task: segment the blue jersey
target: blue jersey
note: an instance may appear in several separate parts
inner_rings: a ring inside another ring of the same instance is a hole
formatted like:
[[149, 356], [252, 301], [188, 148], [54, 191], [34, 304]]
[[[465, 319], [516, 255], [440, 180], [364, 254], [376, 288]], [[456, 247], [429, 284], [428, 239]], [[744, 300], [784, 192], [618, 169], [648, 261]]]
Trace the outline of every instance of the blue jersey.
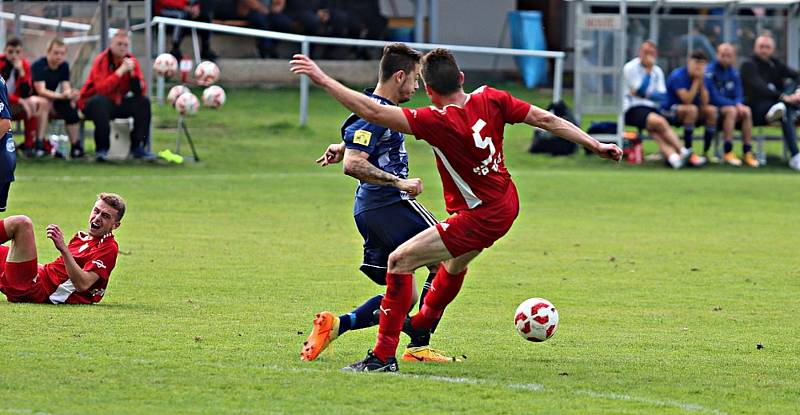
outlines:
[[[404, 179], [408, 177], [408, 157], [404, 145], [404, 137], [402, 133], [369, 123], [352, 113], [345, 121], [341, 128], [341, 135], [347, 149], [355, 149], [369, 154], [368, 161], [379, 169]], [[360, 182], [355, 194], [354, 215], [369, 210], [412, 198], [395, 187], [372, 184]], [[371, 90], [366, 90], [365, 94], [382, 105], [396, 105], [388, 99], [373, 94]]]
[[[0, 140], [0, 183], [6, 183], [14, 181], [14, 173], [16, 165], [16, 149], [15, 144], [10, 129]], [[11, 120], [11, 115], [7, 87], [4, 79], [0, 76], [0, 119], [6, 119]]]
[[706, 66], [706, 76], [710, 81], [716, 93], [715, 100], [711, 103], [717, 106], [733, 106], [743, 103], [743, 90], [741, 77], [737, 71], [732, 67], [725, 68], [716, 61]]
[[[666, 85], [667, 89], [667, 99], [664, 108], [669, 109], [674, 105], [683, 104], [683, 103], [677, 93], [678, 89], [684, 89], [689, 90], [692, 84], [692, 80], [689, 76], [687, 67], [681, 67], [672, 71], [667, 79]], [[709, 98], [710, 102], [714, 102], [715, 98], [715, 94], [713, 86], [708, 78], [704, 76], [704, 86], [709, 92]], [[694, 99], [693, 104], [700, 105], [699, 92]]]

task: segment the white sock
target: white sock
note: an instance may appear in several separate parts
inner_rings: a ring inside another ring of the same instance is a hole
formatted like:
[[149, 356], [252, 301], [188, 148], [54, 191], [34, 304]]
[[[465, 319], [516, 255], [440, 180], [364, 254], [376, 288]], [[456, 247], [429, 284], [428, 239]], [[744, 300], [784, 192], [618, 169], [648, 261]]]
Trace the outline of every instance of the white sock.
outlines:
[[670, 165], [674, 168], [680, 168], [681, 166], [681, 159], [682, 159], [680, 155], [676, 153], [672, 153], [668, 158], [668, 161]]
[[693, 151], [685, 147], [682, 147], [680, 151], [680, 157], [685, 157], [689, 156], [692, 152]]

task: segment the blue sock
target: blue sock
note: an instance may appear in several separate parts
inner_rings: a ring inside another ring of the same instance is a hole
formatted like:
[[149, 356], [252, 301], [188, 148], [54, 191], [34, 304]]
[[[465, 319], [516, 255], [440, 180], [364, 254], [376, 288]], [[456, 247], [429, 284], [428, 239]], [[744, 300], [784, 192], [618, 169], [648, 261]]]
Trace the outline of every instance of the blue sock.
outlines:
[[716, 135], [716, 126], [706, 126], [705, 128], [704, 139], [704, 153], [706, 153], [710, 150], [714, 136]]
[[385, 295], [377, 295], [369, 299], [360, 306], [349, 313], [339, 316], [340, 320], [339, 335], [349, 330], [355, 330], [373, 326], [375, 324], [373, 318], [374, 312], [379, 309], [382, 300]]
[[685, 146], [687, 149], [691, 149], [692, 147], [693, 136], [694, 126], [690, 125], [686, 125], [688, 126], [684, 126], [684, 138]]

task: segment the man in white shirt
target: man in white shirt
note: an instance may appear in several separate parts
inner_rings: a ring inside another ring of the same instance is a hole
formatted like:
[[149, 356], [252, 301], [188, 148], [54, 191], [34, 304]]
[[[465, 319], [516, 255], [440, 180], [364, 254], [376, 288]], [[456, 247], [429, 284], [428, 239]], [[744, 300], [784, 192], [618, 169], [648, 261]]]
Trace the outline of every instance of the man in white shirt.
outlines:
[[658, 145], [662, 153], [672, 167], [676, 169], [683, 167], [684, 159], [690, 155], [689, 150], [682, 146], [677, 135], [671, 128], [666, 118], [660, 114], [659, 109], [666, 98], [666, 88], [665, 77], [662, 69], [655, 64], [657, 51], [655, 43], [649, 40], [642, 43], [639, 49], [639, 56], [625, 64], [624, 71], [625, 98], [624, 103], [625, 124], [646, 130]]

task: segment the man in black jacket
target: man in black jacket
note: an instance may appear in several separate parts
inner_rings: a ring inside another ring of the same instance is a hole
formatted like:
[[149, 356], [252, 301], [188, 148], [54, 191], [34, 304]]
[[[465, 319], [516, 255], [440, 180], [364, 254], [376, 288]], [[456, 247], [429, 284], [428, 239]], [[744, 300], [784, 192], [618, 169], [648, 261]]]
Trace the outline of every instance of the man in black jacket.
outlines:
[[754, 47], [754, 54], [751, 59], [743, 64], [740, 71], [742, 77], [746, 104], [752, 108], [753, 120], [755, 125], [763, 125], [775, 121], [780, 121], [782, 126], [784, 139], [792, 156], [788, 164], [792, 169], [800, 171], [800, 151], [797, 144], [797, 136], [795, 124], [800, 113], [800, 90], [798, 84], [800, 73], [773, 57], [775, 46], [774, 40], [768, 35], [762, 35], [756, 39]]

